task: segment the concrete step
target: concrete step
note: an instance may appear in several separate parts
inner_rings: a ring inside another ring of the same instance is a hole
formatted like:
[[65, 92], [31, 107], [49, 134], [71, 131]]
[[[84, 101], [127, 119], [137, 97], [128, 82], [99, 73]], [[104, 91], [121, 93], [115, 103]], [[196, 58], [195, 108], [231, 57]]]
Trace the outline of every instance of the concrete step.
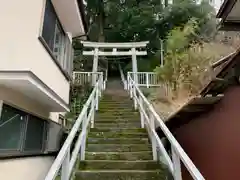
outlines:
[[140, 138], [138, 139], [144, 138], [148, 138], [148, 134], [146, 132], [144, 133], [135, 132], [125, 131], [120, 131], [104, 132], [94, 132], [90, 131], [88, 134], [89, 139], [90, 138], [95, 138], [93, 137], [100, 138]]
[[103, 98], [103, 99], [100, 100], [100, 104], [111, 104], [120, 105], [124, 105], [128, 104], [129, 105], [133, 105], [133, 101], [131, 100], [119, 99], [121, 100], [108, 100]]
[[139, 111], [135, 111], [135, 110], [131, 108], [132, 109], [129, 108], [117, 107], [115, 108], [98, 108], [100, 109], [96, 112], [99, 113], [117, 113], [115, 112], [120, 113], [135, 113]]
[[102, 127], [107, 128], [118, 128], [116, 127], [121, 128], [139, 128], [141, 127], [140, 122], [136, 122], [130, 123], [132, 122], [122, 123], [119, 122], [115, 123], [116, 122], [110, 123], [101, 123], [95, 122], [94, 126], [98, 128], [104, 128]]
[[128, 121], [133, 120], [131, 121], [138, 120], [140, 123], [140, 116], [130, 115], [111, 115], [107, 114], [109, 115], [103, 115], [105, 116], [99, 115], [98, 114], [95, 118], [96, 122], [98, 120], [107, 120], [111, 121], [112, 120], [116, 121], [121, 120]]
[[114, 130], [114, 132], [129, 133], [142, 133], [140, 134], [144, 133], [147, 133], [146, 129], [142, 128], [110, 128], [112, 129], [108, 128], [98, 128], [94, 127], [96, 128], [91, 128], [90, 131], [93, 132], [108, 132], [112, 133]]
[[110, 117], [114, 118], [112, 117], [120, 118], [124, 118], [128, 119], [133, 118], [139, 118], [140, 120], [140, 113], [138, 112], [133, 112], [129, 113], [123, 112], [114, 111], [112, 112], [108, 112], [96, 113], [96, 118], [100, 117], [103, 118], [112, 118]]
[[128, 130], [122, 131], [115, 131], [105, 132], [107, 131], [103, 132], [95, 132], [91, 131], [88, 133], [88, 137], [91, 138], [95, 138], [93, 137], [100, 138], [140, 138], [138, 139], [144, 138], [148, 138], [148, 134], [146, 132], [144, 133], [133, 131], [132, 132]]
[[139, 124], [140, 122], [140, 120], [138, 119], [123, 119], [119, 118], [113, 119], [108, 118], [110, 119], [104, 119], [100, 118], [102, 119], [95, 119], [95, 123], [135, 123]]
[[120, 105], [112, 104], [99, 104], [99, 109], [102, 110], [107, 110], [105, 109], [113, 110], [120, 109], [118, 110], [123, 110], [127, 109], [130, 110], [135, 111], [134, 108], [133, 104], [124, 104]]
[[99, 104], [101, 108], [103, 104], [103, 108], [105, 104], [107, 107], [107, 105], [111, 105], [113, 107], [121, 106], [122, 107], [133, 107], [133, 101], [126, 102], [122, 101], [124, 102], [120, 101], [114, 101], [116, 102], [112, 101], [108, 101], [100, 100]]
[[112, 116], [109, 115], [107, 116], [102, 117], [104, 116], [97, 116], [95, 119], [95, 121], [101, 120], [108, 121], [139, 121], [140, 123], [140, 117], [135, 117], [131, 116], [133, 117], [129, 117], [117, 116], [118, 115]]
[[148, 138], [105, 138], [107, 139], [103, 138], [88, 138], [87, 140], [88, 144], [141, 144], [148, 145], [149, 143], [149, 142]]
[[105, 170], [92, 170], [90, 171], [77, 171], [76, 174], [76, 180], [164, 180], [166, 179], [166, 175], [164, 171], [158, 170], [144, 170], [146, 171], [140, 170], [111, 170], [113, 171]]
[[80, 170], [99, 170], [103, 169], [105, 170], [109, 169], [110, 170], [150, 170], [163, 169], [162, 165], [161, 165], [156, 161], [150, 160], [132, 161], [114, 160], [116, 161], [110, 160], [89, 160], [87, 161], [81, 161], [79, 167]]
[[89, 144], [88, 142], [86, 150], [88, 152], [138, 152], [147, 151], [151, 151], [151, 147], [150, 145], [142, 144]]
[[113, 103], [115, 102], [109, 103], [105, 103], [100, 101], [99, 104], [100, 109], [103, 108], [107, 108], [114, 109], [118, 108], [125, 109], [134, 109], [134, 104], [132, 103]]
[[152, 155], [152, 151], [146, 151], [142, 152], [86, 152], [86, 160], [126, 160], [130, 161], [143, 160], [152, 160], [153, 156]]
[[104, 112], [98, 113], [96, 114], [96, 118], [100, 117], [103, 118], [103, 117], [105, 118], [110, 117], [108, 118], [112, 117], [121, 118], [119, 117], [128, 119], [133, 118], [139, 118], [140, 120], [140, 113], [138, 112], [130, 112], [130, 113], [115, 111], [111, 111], [113, 112]]

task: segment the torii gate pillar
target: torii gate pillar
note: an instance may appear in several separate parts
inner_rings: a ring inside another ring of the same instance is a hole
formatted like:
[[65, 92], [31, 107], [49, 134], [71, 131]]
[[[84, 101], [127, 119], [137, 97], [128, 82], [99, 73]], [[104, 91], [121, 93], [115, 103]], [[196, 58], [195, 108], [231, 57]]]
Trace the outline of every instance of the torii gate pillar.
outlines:
[[92, 80], [93, 86], [96, 82], [97, 73], [98, 69], [98, 53], [99, 49], [97, 48], [95, 48], [94, 51], [93, 66], [92, 72], [94, 73], [92, 77]]
[[133, 76], [134, 81], [138, 84], [138, 80], [137, 76], [138, 78], [137, 74], [138, 70], [137, 64], [136, 49], [137, 48], [133, 48], [131, 49], [132, 53], [132, 70], [134, 74], [134, 78]]

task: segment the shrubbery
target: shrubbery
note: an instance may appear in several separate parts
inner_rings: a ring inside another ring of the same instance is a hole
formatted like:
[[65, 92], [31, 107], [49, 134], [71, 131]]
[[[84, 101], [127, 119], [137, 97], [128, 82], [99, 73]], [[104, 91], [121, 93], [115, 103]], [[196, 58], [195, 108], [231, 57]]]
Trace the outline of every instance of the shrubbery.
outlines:
[[189, 93], [190, 95], [195, 94], [201, 90], [204, 85], [210, 80], [211, 76], [211, 65], [214, 61], [218, 60], [222, 57], [234, 51], [234, 49], [221, 43], [217, 42], [209, 42], [193, 41], [193, 39], [196, 39], [195, 29], [197, 28], [197, 24], [194, 20], [190, 20], [183, 28], [178, 27], [172, 30], [169, 34], [167, 40], [167, 51], [164, 58], [164, 62], [165, 62], [163, 67], [160, 66], [156, 67], [155, 72], [157, 72], [161, 79], [162, 83], [166, 84], [172, 92], [176, 97], [180, 91], [184, 91]]

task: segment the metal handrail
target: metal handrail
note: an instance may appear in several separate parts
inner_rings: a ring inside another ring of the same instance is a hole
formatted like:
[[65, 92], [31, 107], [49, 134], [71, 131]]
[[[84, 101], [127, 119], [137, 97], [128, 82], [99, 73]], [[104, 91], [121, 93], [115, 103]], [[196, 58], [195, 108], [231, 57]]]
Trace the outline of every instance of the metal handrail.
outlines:
[[[91, 123], [91, 128], [95, 127], [94, 126], [94, 120], [95, 110], [98, 110], [99, 99], [101, 96], [102, 91], [104, 87], [103, 86], [103, 75], [101, 72], [101, 75], [96, 83], [92, 92], [78, 117], [62, 147], [51, 167], [45, 178], [45, 180], [54, 180], [58, 174], [58, 173], [61, 167], [61, 180], [69, 180], [75, 164], [79, 157], [81, 161], [85, 159], [85, 153], [86, 139], [88, 131], [88, 127]], [[73, 141], [77, 133], [80, 128], [81, 125], [82, 130], [78, 136], [77, 142], [76, 142], [73, 150], [70, 154], [70, 149], [73, 144]], [[80, 158], [79, 155], [79, 150], [80, 152]]]
[[122, 69], [120, 63], [117, 65], [119, 65], [119, 69], [122, 82], [124, 86], [125, 91], [127, 88], [127, 81], [126, 80]]
[[73, 83], [77, 83], [77, 84], [81, 85], [92, 84], [90, 85], [94, 86], [96, 82], [97, 82], [99, 77], [104, 73], [102, 72], [86, 72], [74, 71], [73, 74]]
[[138, 86], [150, 88], [148, 87], [156, 87], [163, 86], [163, 84], [160, 80], [160, 78], [157, 73], [153, 72], [128, 72], [128, 75], [132, 77], [132, 79], [137, 79], [137, 82], [135, 82]]
[[[142, 128], [146, 127], [149, 131], [148, 132], [151, 138], [153, 154], [153, 160], [159, 160], [158, 151], [161, 151], [167, 165], [175, 180], [182, 180], [181, 169], [181, 164], [180, 162], [181, 160], [193, 178], [195, 180], [206, 180], [199, 171], [185, 152], [181, 146], [174, 137], [163, 121], [156, 112], [153, 107], [146, 98], [132, 78], [128, 72], [128, 88], [131, 98], [133, 98], [134, 104], [135, 109], [139, 108], [141, 120], [141, 124]], [[172, 159], [169, 155], [163, 145], [155, 130], [156, 124], [158, 124], [168, 140], [171, 145], [172, 155]]]

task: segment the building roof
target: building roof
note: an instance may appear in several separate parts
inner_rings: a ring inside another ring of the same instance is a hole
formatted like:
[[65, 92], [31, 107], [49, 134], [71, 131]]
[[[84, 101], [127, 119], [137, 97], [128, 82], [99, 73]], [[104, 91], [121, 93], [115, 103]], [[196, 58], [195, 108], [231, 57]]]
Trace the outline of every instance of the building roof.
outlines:
[[200, 115], [209, 111], [213, 108], [214, 104], [221, 100], [221, 99], [223, 96], [222, 94], [214, 97], [206, 96], [207, 97], [198, 96], [194, 97], [189, 101], [185, 104], [176, 112], [170, 116], [166, 122], [167, 127], [171, 130], [174, 129], [178, 128], [183, 125], [186, 124], [192, 120]]
[[87, 33], [88, 29], [88, 22], [87, 17], [85, 12], [84, 3], [83, 5], [83, 0], [76, 0], [78, 1], [78, 5], [82, 19], [83, 24], [85, 32]]
[[[213, 79], [204, 87], [200, 93], [201, 96], [205, 96], [208, 94], [220, 94], [224, 92], [231, 84], [229, 77], [227, 81], [224, 80], [234, 66], [236, 66], [240, 59], [240, 48], [235, 52], [230, 54], [216, 64], [212, 64], [214, 65], [213, 67], [215, 68], [213, 72], [214, 72]], [[231, 78], [233, 78], [232, 76]]]
[[225, 19], [229, 13], [230, 12], [237, 1], [238, 0], [224, 0], [224, 1], [221, 6], [216, 16], [217, 18], [221, 18]]
[[240, 22], [239, 24], [240, 17], [238, 13], [240, 7], [240, 3], [236, 0], [224, 0], [224, 1], [218, 12], [216, 17], [219, 18], [221, 18], [220, 26], [220, 30], [237, 31], [239, 31], [240, 29]]

